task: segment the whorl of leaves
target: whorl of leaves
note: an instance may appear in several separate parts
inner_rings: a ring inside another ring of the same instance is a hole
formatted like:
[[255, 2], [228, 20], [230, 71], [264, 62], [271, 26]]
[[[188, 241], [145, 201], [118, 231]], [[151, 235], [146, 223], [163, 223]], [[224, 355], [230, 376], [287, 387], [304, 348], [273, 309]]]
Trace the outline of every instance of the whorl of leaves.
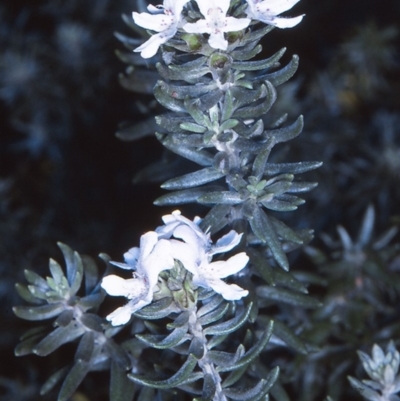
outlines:
[[[129, 391], [131, 385], [126, 376], [126, 371], [131, 365], [129, 358], [121, 346], [115, 343], [112, 338], [119, 330], [111, 326], [102, 318], [96, 314], [100, 305], [104, 299], [104, 294], [99, 285], [99, 273], [96, 265], [92, 259], [85, 256], [81, 256], [66, 245], [59, 242], [65, 261], [66, 274], [61, 266], [56, 261], [51, 259], [49, 265], [51, 276], [44, 279], [31, 270], [25, 270], [25, 276], [29, 285], [17, 283], [16, 288], [20, 296], [31, 305], [14, 307], [13, 311], [20, 318], [32, 321], [45, 321], [53, 318], [52, 322], [29, 330], [21, 337], [21, 343], [15, 348], [15, 355], [21, 356], [33, 353], [39, 356], [46, 356], [52, 353], [66, 343], [77, 343], [76, 351], [72, 362], [55, 372], [42, 387], [41, 394], [45, 394], [54, 388], [58, 383], [62, 382], [57, 401], [65, 401], [69, 399], [90, 371], [107, 369], [111, 368], [110, 401], [130, 401], [133, 393]], [[127, 383], [126, 391], [121, 392], [118, 388]]]

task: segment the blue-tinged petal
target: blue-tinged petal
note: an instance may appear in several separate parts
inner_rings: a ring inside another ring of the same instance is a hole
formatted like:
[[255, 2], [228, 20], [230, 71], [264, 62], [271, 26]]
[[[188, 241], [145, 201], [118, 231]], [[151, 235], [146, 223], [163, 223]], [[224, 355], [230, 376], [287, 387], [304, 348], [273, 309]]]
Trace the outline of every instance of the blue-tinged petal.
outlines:
[[266, 0], [259, 2], [255, 1], [256, 7], [259, 7], [262, 12], [267, 12], [271, 15], [277, 15], [282, 13], [290, 9], [301, 0]]
[[210, 255], [214, 255], [214, 254], [227, 252], [229, 251], [239, 244], [243, 234], [238, 234], [236, 231], [232, 230], [230, 232], [219, 239], [217, 240], [216, 244], [212, 247], [210, 252], [209, 253]]
[[140, 254], [140, 248], [136, 247], [132, 248], [131, 248], [125, 253], [124, 254], [124, 259], [126, 263], [134, 268], [135, 268], [139, 258]]
[[272, 18], [268, 21], [264, 21], [260, 19], [261, 21], [266, 23], [277, 27], [283, 29], [287, 28], [291, 28], [295, 26], [301, 22], [304, 16], [304, 13], [303, 15], [296, 17], [290, 18], [278, 17], [274, 17]]

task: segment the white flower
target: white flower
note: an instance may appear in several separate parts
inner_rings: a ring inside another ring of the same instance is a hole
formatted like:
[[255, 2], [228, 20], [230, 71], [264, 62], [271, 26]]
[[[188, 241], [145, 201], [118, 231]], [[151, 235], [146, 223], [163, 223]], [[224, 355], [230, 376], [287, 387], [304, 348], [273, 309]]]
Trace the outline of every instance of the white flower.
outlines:
[[213, 0], [196, 0], [199, 8], [204, 18], [193, 23], [188, 23], [183, 26], [183, 28], [186, 32], [193, 33], [206, 33], [210, 35], [208, 42], [210, 46], [216, 49], [226, 50], [228, 46], [228, 42], [224, 37], [224, 32], [238, 31], [247, 27], [251, 21], [249, 18], [238, 19], [233, 17], [226, 16], [230, 4], [230, 0], [221, 0], [217, 1]]
[[249, 259], [246, 253], [242, 252], [230, 258], [226, 261], [220, 261], [212, 262], [213, 255], [229, 251], [239, 243], [242, 236], [233, 230], [218, 240], [215, 245], [212, 244], [209, 234], [203, 232], [198, 226], [200, 219], [196, 217], [193, 222], [186, 218], [180, 215], [180, 211], [176, 211], [171, 215], [164, 216], [163, 219], [165, 226], [158, 228], [157, 231], [161, 236], [172, 236], [183, 241], [171, 239], [171, 250], [173, 258], [179, 260], [185, 268], [193, 274], [193, 284], [207, 288], [211, 288], [228, 300], [237, 300], [248, 295], [248, 291], [234, 284], [227, 284], [221, 279], [236, 273], [245, 267]]
[[291, 28], [300, 23], [304, 16], [304, 15], [292, 18], [276, 17], [280, 14], [292, 8], [292, 7], [301, 0], [246, 0], [248, 4], [246, 11], [247, 16], [253, 19], [258, 20], [267, 24], [275, 26], [279, 28]]
[[122, 268], [130, 270], [136, 269], [132, 279], [124, 279], [115, 275], [110, 275], [103, 278], [101, 285], [110, 296], [124, 296], [130, 300], [125, 306], [118, 308], [106, 318], [115, 326], [125, 324], [130, 320], [131, 314], [147, 305], [151, 303], [156, 285], [157, 285], [159, 273], [164, 270], [171, 269], [174, 265], [174, 261], [171, 255], [171, 246], [169, 241], [164, 239], [159, 239], [157, 232], [148, 232], [141, 237], [140, 244], [140, 248], [133, 248], [123, 255], [127, 263], [110, 262], [115, 265]]
[[144, 28], [159, 32], [159, 33], [151, 36], [150, 39], [134, 50], [136, 52], [141, 52], [141, 56], [144, 58], [151, 58], [156, 54], [160, 46], [166, 42], [174, 36], [182, 20], [181, 14], [184, 6], [189, 0], [165, 0], [162, 6], [156, 6], [148, 5], [148, 11], [153, 14], [132, 12], [132, 16], [136, 24]]

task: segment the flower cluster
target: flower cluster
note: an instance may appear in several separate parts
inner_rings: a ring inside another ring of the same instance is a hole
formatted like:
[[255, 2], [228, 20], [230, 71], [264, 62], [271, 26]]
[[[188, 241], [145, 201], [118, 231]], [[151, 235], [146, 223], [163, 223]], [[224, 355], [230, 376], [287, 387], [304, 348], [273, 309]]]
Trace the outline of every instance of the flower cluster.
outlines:
[[110, 262], [123, 269], [134, 270], [132, 279], [124, 279], [116, 275], [106, 276], [102, 281], [101, 285], [109, 295], [126, 297], [130, 300], [126, 305], [115, 310], [106, 318], [114, 325], [126, 324], [130, 319], [132, 313], [151, 303], [154, 293], [157, 289], [158, 278], [161, 271], [168, 270], [174, 267], [175, 260], [179, 261], [193, 276], [192, 283], [196, 286], [213, 289], [217, 293], [221, 294], [226, 300], [237, 300], [248, 295], [248, 291], [234, 284], [227, 284], [221, 279], [238, 272], [246, 266], [249, 258], [243, 251], [231, 257], [226, 261], [212, 261], [213, 255], [229, 251], [240, 243], [242, 235], [232, 230], [213, 244], [208, 233], [203, 232], [198, 225], [201, 220], [197, 217], [192, 221], [181, 215], [179, 210], [163, 217], [164, 225], [143, 235], [140, 242], [140, 248], [133, 248], [123, 255], [126, 263]]
[[151, 14], [133, 12], [132, 16], [136, 24], [141, 27], [154, 31], [159, 33], [153, 35], [143, 44], [134, 50], [141, 53], [142, 58], [152, 58], [157, 52], [160, 46], [175, 36], [179, 28], [188, 33], [209, 34], [208, 43], [213, 49], [227, 50], [228, 43], [223, 33], [240, 31], [248, 27], [252, 20], [258, 21], [281, 28], [289, 28], [299, 24], [304, 15], [293, 18], [283, 18], [277, 16], [291, 8], [300, 0], [246, 0], [247, 4], [245, 11], [247, 18], [237, 18], [227, 15], [230, 5], [230, 0], [221, 0], [217, 3], [213, 0], [195, 0], [203, 18], [201, 18], [195, 22], [187, 22], [182, 13], [189, 0], [164, 0], [163, 5], [155, 6], [149, 5], [148, 10]]

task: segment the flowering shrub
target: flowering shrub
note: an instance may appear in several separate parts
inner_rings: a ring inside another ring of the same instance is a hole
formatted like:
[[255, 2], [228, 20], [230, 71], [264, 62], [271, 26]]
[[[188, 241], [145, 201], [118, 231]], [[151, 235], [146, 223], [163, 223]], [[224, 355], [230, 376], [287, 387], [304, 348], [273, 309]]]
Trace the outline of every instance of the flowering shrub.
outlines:
[[[190, 162], [192, 171], [180, 171], [161, 185], [166, 192], [155, 200], [156, 206], [173, 206], [194, 203], [208, 210], [203, 216], [189, 219], [176, 210], [161, 217], [164, 224], [141, 235], [139, 246], [130, 248], [124, 255], [124, 264], [101, 254], [106, 269], [101, 273], [94, 261], [60, 244], [65, 261], [65, 270], [54, 260], [49, 261], [51, 277], [44, 279], [32, 271], [25, 272], [28, 285], [17, 284], [18, 293], [30, 306], [15, 306], [14, 313], [24, 320], [52, 321], [26, 333], [15, 350], [17, 355], [36, 354], [45, 357], [66, 343], [78, 344], [73, 359], [55, 372], [42, 387], [41, 394], [48, 393], [59, 383], [58, 401], [69, 401], [91, 371], [110, 370], [109, 400], [113, 401], [166, 400], [291, 400], [294, 382], [304, 392], [297, 398], [311, 401], [322, 396], [341, 397], [342, 387], [334, 382], [322, 383], [317, 373], [336, 363], [332, 370], [339, 383], [353, 362], [342, 354], [356, 345], [347, 330], [357, 337], [376, 322], [391, 320], [394, 316], [385, 308], [389, 301], [398, 300], [397, 281], [385, 276], [386, 265], [395, 264], [399, 248], [388, 244], [397, 232], [393, 228], [383, 239], [373, 240], [374, 208], [367, 208], [358, 239], [355, 243], [343, 226], [338, 229], [342, 251], [328, 235], [323, 238], [332, 252], [329, 256], [307, 244], [313, 239], [313, 230], [290, 228], [287, 215], [306, 202], [299, 195], [315, 188], [318, 184], [301, 176], [322, 166], [320, 161], [289, 161], [279, 146], [299, 137], [303, 128], [303, 117], [293, 118], [284, 113], [275, 115], [271, 110], [278, 97], [278, 88], [296, 73], [299, 61], [296, 55], [283, 68], [280, 63], [286, 48], [265, 59], [253, 60], [262, 50], [260, 41], [275, 28], [294, 28], [305, 16], [287, 17], [280, 15], [296, 5], [299, 0], [221, 0], [217, 3], [209, 0], [165, 0], [162, 5], [149, 5], [146, 12], [133, 12], [128, 24], [147, 38], [140, 45], [137, 40], [118, 36], [131, 52], [119, 56], [133, 66], [121, 81], [128, 87], [136, 87], [140, 76], [149, 73], [155, 99], [165, 110], [155, 117], [156, 137], [167, 150]], [[369, 400], [396, 400], [397, 387], [398, 353], [390, 342], [386, 357], [378, 346], [373, 347], [373, 359], [360, 352], [365, 369], [374, 382], [350, 378], [350, 384]], [[317, 271], [291, 269], [293, 258], [288, 254], [302, 248], [316, 265]], [[371, 300], [380, 306], [380, 314], [365, 322], [359, 320]], [[385, 277], [389, 295], [381, 291], [377, 278]], [[380, 331], [381, 337], [398, 333], [398, 328]], [[336, 261], [334, 273], [325, 273], [332, 265], [329, 258]], [[308, 294], [313, 286], [318, 287], [315, 297]]]

